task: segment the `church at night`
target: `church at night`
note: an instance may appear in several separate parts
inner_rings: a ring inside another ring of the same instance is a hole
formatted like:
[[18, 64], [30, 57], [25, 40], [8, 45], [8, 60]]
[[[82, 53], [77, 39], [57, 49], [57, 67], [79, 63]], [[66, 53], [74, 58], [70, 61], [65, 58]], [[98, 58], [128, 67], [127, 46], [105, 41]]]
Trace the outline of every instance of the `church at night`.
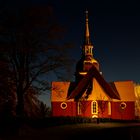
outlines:
[[86, 10], [85, 30], [85, 35], [82, 47], [82, 51], [80, 60], [78, 61], [76, 65], [75, 76], [75, 81], [73, 82], [66, 82], [62, 81], [58, 82], [54, 81], [52, 82], [51, 101], [52, 112], [52, 116], [58, 117], [61, 116], [76, 116], [96, 118], [105, 118], [121, 120], [133, 120], [136, 118], [135, 111], [136, 96], [135, 95], [135, 83], [132, 81], [115, 81], [110, 83], [105, 80], [101, 72], [99, 63], [94, 57], [94, 47], [90, 38], [88, 13]]

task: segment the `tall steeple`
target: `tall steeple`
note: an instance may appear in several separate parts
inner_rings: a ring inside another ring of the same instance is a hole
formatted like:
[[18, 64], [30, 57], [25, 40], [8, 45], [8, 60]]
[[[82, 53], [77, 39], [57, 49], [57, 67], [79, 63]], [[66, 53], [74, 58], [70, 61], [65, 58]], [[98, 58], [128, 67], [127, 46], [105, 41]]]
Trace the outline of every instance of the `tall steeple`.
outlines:
[[90, 62], [88, 63], [93, 63], [91, 64], [95, 63], [99, 63], [94, 59], [93, 54], [93, 44], [91, 43], [89, 29], [89, 22], [88, 15], [88, 11], [86, 11], [85, 14], [86, 14], [85, 19], [86, 19], [85, 22], [85, 36], [84, 40], [83, 49], [84, 60]]
[[85, 27], [84, 40], [82, 48], [82, 54], [81, 58], [78, 62], [76, 66], [76, 74], [75, 72], [76, 79], [77, 81], [81, 79], [83, 76], [84, 75], [86, 74], [93, 65], [95, 66], [98, 71], [99, 69], [99, 63], [94, 59], [93, 54], [93, 44], [92, 44], [90, 39], [89, 24], [88, 11], [86, 11], [85, 14]]
[[88, 15], [88, 11], [86, 11], [85, 14], [86, 14], [85, 17], [85, 30], [84, 39], [84, 43], [82, 49], [83, 47], [83, 53], [82, 51], [83, 56], [81, 56], [85, 58], [84, 59], [88, 60], [92, 59], [93, 55], [92, 48], [93, 50], [93, 46], [90, 39], [89, 27], [89, 23], [88, 20], [89, 22]]

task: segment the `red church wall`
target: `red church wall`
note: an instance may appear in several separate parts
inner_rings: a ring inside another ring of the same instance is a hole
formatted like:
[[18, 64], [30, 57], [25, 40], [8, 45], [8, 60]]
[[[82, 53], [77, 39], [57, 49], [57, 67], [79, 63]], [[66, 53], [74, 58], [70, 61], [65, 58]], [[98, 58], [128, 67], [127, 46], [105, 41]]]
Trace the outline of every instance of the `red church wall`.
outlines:
[[[121, 120], [131, 120], [135, 119], [135, 106], [134, 102], [115, 102], [111, 102], [111, 115], [109, 115], [108, 101], [98, 101], [98, 112], [97, 116], [100, 118], [109, 118]], [[77, 103], [73, 101], [69, 102], [52, 102], [52, 116], [78, 116], [87, 117], [91, 117], [95, 114], [92, 114], [91, 102], [93, 101], [81, 101], [81, 112], [82, 113], [78, 114], [77, 106]], [[122, 105], [120, 104], [122, 103]]]
[[76, 108], [76, 102], [52, 102], [52, 116], [76, 116], [76, 110], [77, 106]]
[[98, 103], [97, 110], [97, 114], [94, 114], [92, 111], [92, 101], [82, 101], [81, 104], [81, 114], [79, 116], [87, 117], [91, 117], [95, 115], [96, 115], [100, 118], [110, 118], [110, 115], [108, 113], [108, 101], [97, 101]]
[[81, 114], [79, 116], [87, 117], [91, 117], [92, 116], [91, 111], [91, 101], [81, 101]]
[[[135, 119], [135, 106], [134, 102], [116, 102], [112, 102], [111, 109], [111, 115], [112, 113], [111, 118], [114, 119], [128, 120], [132, 120]], [[122, 105], [120, 104], [122, 103]], [[125, 105], [126, 103], [126, 107]]]
[[108, 105], [108, 101], [100, 101], [102, 100], [98, 101], [98, 117], [101, 118], [110, 118], [109, 112], [108, 108], [109, 110]]

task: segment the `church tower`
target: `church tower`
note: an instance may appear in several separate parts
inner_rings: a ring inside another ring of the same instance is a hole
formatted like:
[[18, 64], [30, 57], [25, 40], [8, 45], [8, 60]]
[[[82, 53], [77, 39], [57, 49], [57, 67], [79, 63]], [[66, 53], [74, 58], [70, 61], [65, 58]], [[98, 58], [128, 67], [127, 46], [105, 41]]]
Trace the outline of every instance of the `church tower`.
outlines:
[[96, 61], [93, 55], [94, 54], [93, 51], [94, 46], [93, 45], [91, 42], [90, 38], [89, 27], [88, 11], [86, 11], [85, 14], [86, 14], [85, 17], [85, 29], [84, 38], [84, 42], [82, 46], [82, 54], [81, 58], [78, 62], [76, 66], [76, 72], [75, 74], [76, 78], [76, 82], [78, 82], [87, 72], [93, 65], [95, 66], [98, 71], [99, 69], [99, 64], [97, 60]]

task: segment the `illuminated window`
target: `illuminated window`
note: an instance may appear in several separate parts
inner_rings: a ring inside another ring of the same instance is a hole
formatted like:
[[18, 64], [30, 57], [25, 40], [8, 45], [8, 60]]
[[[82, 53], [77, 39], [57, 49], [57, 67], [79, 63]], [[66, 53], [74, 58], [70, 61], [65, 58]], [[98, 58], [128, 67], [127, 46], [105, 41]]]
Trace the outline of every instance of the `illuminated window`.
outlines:
[[91, 47], [90, 52], [92, 55], [92, 49]]
[[78, 111], [78, 115], [80, 115], [82, 111], [81, 110], [81, 102], [78, 102], [78, 107], [77, 105], [78, 109], [77, 108]]
[[108, 102], [108, 115], [111, 115], [111, 104], [112, 103]]
[[87, 55], [89, 53], [89, 49], [87, 48], [85, 52]]
[[92, 115], [93, 114], [97, 114], [98, 112], [98, 106], [97, 101], [92, 101], [91, 106]]

